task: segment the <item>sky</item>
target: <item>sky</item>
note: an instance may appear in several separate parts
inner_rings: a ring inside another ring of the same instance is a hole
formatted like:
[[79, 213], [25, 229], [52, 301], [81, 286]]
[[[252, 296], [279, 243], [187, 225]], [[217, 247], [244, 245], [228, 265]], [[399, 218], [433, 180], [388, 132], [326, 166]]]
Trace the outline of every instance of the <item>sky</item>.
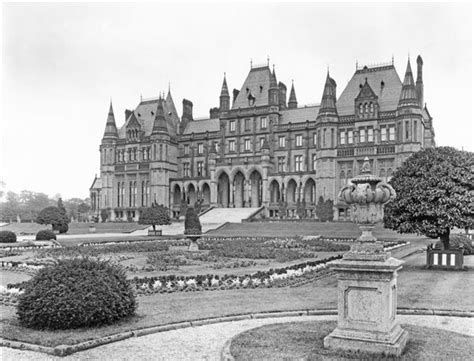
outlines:
[[54, 195], [61, 194], [63, 198], [87, 197], [95, 174], [99, 174], [99, 146], [104, 130], [111, 98], [118, 127], [124, 124], [124, 109], [136, 108], [141, 98], [156, 97], [169, 86], [180, 115], [182, 98], [193, 101], [195, 118], [208, 116], [210, 108], [218, 105], [223, 76], [226, 71], [229, 89], [240, 88], [250, 69], [250, 62], [275, 64], [277, 78], [289, 87], [293, 79], [299, 105], [320, 103], [327, 69], [336, 81], [338, 97], [354, 72], [356, 61], [360, 65], [390, 62], [393, 56], [398, 75], [403, 80], [408, 57], [414, 62], [419, 53], [425, 62], [423, 68], [425, 100], [434, 122], [437, 145], [448, 145], [474, 152], [472, 116], [472, 5], [468, 3], [236, 3], [2, 3], [1, 62], [0, 179], [8, 190], [19, 192], [24, 189]]

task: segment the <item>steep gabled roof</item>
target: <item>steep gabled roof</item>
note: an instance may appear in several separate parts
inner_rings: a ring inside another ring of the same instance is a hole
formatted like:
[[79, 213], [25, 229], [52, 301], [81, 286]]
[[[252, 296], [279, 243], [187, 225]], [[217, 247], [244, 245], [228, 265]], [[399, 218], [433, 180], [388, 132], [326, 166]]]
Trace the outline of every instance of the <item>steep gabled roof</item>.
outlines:
[[[245, 108], [268, 105], [269, 101], [268, 96], [268, 88], [269, 90], [272, 75], [269, 67], [267, 66], [252, 68], [243, 84], [239, 94], [232, 106], [232, 109]], [[253, 96], [255, 99], [254, 105], [249, 105], [249, 96]]]
[[401, 81], [393, 65], [388, 65], [379, 67], [371, 68], [365, 67], [356, 71], [339, 97], [337, 104], [337, 108], [339, 116], [353, 115], [355, 110], [355, 105], [354, 101], [357, 97], [360, 91], [360, 85], [364, 84], [366, 78], [371, 88], [378, 97], [379, 111], [393, 111], [397, 109], [399, 99], [402, 86]]
[[373, 90], [370, 86], [366, 77], [365, 82], [360, 91], [356, 99], [365, 98], [365, 99], [369, 98], [370, 99], [377, 98], [377, 96]]
[[319, 112], [319, 105], [315, 105], [311, 106], [306, 106], [298, 108], [292, 109], [288, 109], [280, 111], [281, 116], [280, 120], [280, 124], [297, 123], [303, 123], [307, 121], [316, 121], [317, 116]]

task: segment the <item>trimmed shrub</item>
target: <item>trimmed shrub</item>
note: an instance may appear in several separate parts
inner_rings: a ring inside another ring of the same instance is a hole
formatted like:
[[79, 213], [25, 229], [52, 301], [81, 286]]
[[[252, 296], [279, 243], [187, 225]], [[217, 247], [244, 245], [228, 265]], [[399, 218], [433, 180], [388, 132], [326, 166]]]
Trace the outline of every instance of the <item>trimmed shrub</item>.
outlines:
[[41, 230], [36, 234], [36, 238], [34, 238], [38, 241], [43, 241], [56, 240], [56, 236], [54, 232], [49, 230]]
[[202, 229], [200, 221], [198, 216], [194, 208], [190, 207], [189, 207], [186, 212], [185, 221], [185, 229], [184, 234], [187, 235], [199, 235], [202, 233]]
[[28, 327], [38, 329], [66, 329], [97, 326], [113, 323], [121, 319], [134, 314], [137, 306], [134, 293], [123, 268], [106, 261], [83, 258], [58, 260], [55, 264], [39, 270], [35, 277], [26, 283], [23, 294], [19, 296], [17, 311], [20, 323]]
[[16, 234], [14, 232], [10, 231], [0, 231], [0, 243], [15, 243], [17, 240]]

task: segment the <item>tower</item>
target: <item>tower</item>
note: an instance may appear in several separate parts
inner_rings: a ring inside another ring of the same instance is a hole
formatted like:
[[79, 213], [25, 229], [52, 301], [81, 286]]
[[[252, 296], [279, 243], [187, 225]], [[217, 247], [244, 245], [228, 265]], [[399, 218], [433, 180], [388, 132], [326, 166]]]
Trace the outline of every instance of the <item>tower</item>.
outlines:
[[224, 112], [229, 111], [230, 107], [230, 97], [226, 80], [226, 76], [224, 72], [224, 76], [220, 97], [219, 110], [220, 112]]
[[100, 162], [100, 176], [102, 184], [102, 188], [100, 192], [99, 207], [101, 209], [106, 209], [109, 215], [109, 217], [112, 216], [111, 211], [112, 207], [113, 193], [114, 173], [115, 155], [115, 149], [118, 138], [118, 133], [112, 104], [111, 100], [107, 118], [106, 125], [100, 148], [101, 157]]
[[296, 109], [298, 104], [295, 92], [294, 84], [292, 80], [292, 85], [288, 102], [288, 108], [291, 109]]

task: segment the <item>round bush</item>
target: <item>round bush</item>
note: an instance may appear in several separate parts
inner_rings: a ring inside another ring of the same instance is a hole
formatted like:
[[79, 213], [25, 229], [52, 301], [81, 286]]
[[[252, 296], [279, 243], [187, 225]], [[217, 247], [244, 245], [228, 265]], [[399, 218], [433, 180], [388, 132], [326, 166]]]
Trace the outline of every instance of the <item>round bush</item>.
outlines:
[[28, 327], [39, 329], [66, 329], [97, 326], [112, 323], [123, 318], [134, 314], [137, 305], [135, 295], [122, 267], [103, 261], [86, 258], [69, 259], [59, 260], [53, 265], [41, 269], [25, 286], [24, 293], [19, 296], [17, 311], [20, 323]]
[[0, 231], [0, 243], [15, 243], [17, 240], [16, 234], [14, 232], [10, 231]]
[[56, 240], [56, 236], [54, 232], [50, 230], [41, 230], [36, 234], [36, 238], [34, 238], [38, 241], [43, 241]]

